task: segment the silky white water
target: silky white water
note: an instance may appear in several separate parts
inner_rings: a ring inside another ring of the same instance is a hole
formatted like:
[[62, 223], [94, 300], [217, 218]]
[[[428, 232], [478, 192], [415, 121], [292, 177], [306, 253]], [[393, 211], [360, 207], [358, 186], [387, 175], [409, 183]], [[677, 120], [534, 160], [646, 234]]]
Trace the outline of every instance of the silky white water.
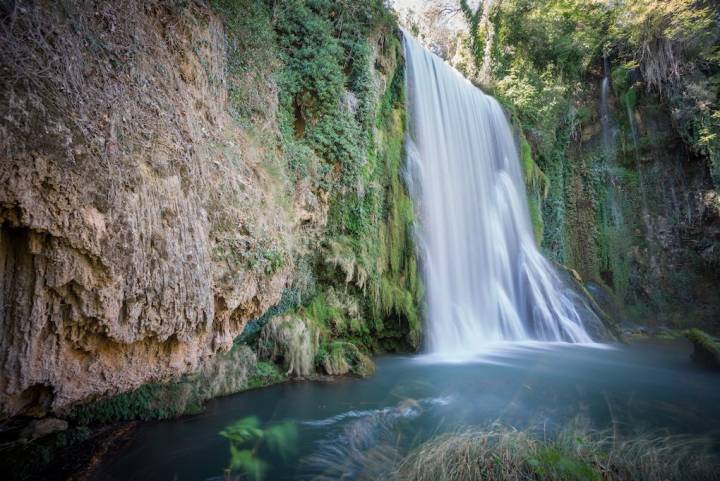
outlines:
[[451, 355], [477, 353], [489, 342], [532, 339], [548, 341], [591, 342], [570, 295], [551, 265], [538, 250], [534, 240], [515, 141], [504, 113], [497, 101], [483, 93], [440, 59], [425, 49], [406, 33], [404, 37], [410, 132], [406, 144], [409, 187], [419, 216], [418, 241], [421, 250], [428, 308], [427, 318], [428, 348], [431, 353]]

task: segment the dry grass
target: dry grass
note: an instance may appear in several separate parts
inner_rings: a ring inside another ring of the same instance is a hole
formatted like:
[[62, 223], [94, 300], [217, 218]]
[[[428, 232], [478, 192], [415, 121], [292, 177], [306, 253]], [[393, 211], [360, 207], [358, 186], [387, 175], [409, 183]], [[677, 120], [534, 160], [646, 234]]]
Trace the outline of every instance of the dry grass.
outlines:
[[489, 481], [560, 480], [662, 481], [667, 480], [708, 480], [719, 479], [717, 459], [708, 454], [708, 443], [703, 440], [676, 436], [644, 434], [621, 438], [613, 436], [610, 432], [592, 430], [585, 423], [573, 422], [552, 439], [545, 439], [540, 431], [521, 431], [498, 425], [485, 430], [471, 429], [439, 436], [421, 445], [401, 461], [389, 478], [395, 481], [460, 481], [485, 480]]

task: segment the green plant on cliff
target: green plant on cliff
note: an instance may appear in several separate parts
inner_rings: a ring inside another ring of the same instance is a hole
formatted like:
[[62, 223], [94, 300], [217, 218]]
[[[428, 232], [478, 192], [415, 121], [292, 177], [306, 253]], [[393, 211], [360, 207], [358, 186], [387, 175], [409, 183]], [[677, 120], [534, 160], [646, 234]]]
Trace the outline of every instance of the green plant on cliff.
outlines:
[[[411, 346], [417, 346], [420, 328], [419, 306], [422, 295], [418, 273], [412, 233], [414, 218], [412, 203], [401, 180], [401, 171], [403, 159], [404, 111], [404, 98], [402, 68], [398, 64], [380, 99], [368, 154], [368, 160], [363, 166], [360, 174], [364, 191], [359, 199], [356, 192], [343, 195], [331, 206], [329, 230], [335, 234], [327, 241], [324, 257], [325, 264], [332, 268], [328, 279], [333, 279], [335, 271], [349, 290], [360, 296], [360, 306], [374, 336], [364, 336], [363, 345], [372, 350], [379, 348], [378, 342], [387, 334], [391, 337], [406, 336]], [[399, 43], [393, 37], [388, 48], [399, 58]]]
[[[412, 222], [411, 205], [400, 179], [402, 162], [403, 116], [403, 82], [399, 43], [392, 30], [393, 21], [381, 2], [287, 2], [279, 12], [277, 27], [285, 66], [279, 80], [281, 107], [279, 119], [285, 145], [305, 144], [329, 167], [326, 187], [331, 197], [328, 233], [322, 261], [327, 268], [320, 282], [330, 286], [342, 286], [357, 302], [361, 314], [350, 317], [356, 327], [349, 332], [332, 332], [333, 337], [352, 336], [368, 350], [378, 349], [375, 339], [384, 328], [383, 317], [390, 316], [405, 324], [413, 340], [419, 336], [418, 296], [409, 294], [408, 287], [417, 285], [416, 268], [402, 264], [401, 258], [416, 256], [408, 230]], [[379, 38], [383, 56], [392, 70], [379, 72], [387, 78], [384, 91], [378, 91], [369, 39]], [[381, 285], [394, 285], [394, 298], [384, 297], [394, 305], [387, 308], [378, 305]], [[316, 299], [310, 309], [317, 316], [320, 300]], [[379, 235], [377, 231], [388, 232], [389, 240]], [[363, 327], [358, 326], [360, 319], [364, 319]]]
[[[350, 337], [367, 352], [381, 348], [377, 341], [386, 335], [409, 339], [409, 345], [417, 345], [420, 327], [419, 307], [421, 295], [412, 236], [412, 206], [401, 180], [404, 109], [401, 51], [394, 19], [381, 0], [363, 2], [318, 0], [277, 2], [259, 2], [216, 0], [213, 4], [224, 20], [228, 39], [228, 68], [230, 101], [241, 122], [253, 129], [264, 119], [277, 125], [277, 138], [262, 137], [275, 146], [285, 162], [273, 162], [274, 176], [291, 181], [310, 180], [314, 189], [329, 201], [329, 217], [322, 252], [305, 255], [313, 266], [312, 275], [318, 280], [315, 300], [303, 299], [304, 309], [321, 325], [328, 321], [321, 312], [321, 298], [329, 292], [344, 290], [358, 307], [358, 314], [346, 319], [336, 315], [332, 320], [350, 323], [353, 329], [338, 330], [335, 324], [326, 332], [330, 339]], [[277, 88], [277, 109], [269, 108], [263, 118], [254, 110], [251, 96], [242, 89], [246, 76], [263, 75]], [[259, 270], [271, 274], [287, 264], [289, 253], [271, 246], [248, 261]]]
[[716, 187], [720, 189], [720, 105], [718, 101], [718, 89], [720, 85], [720, 27], [717, 22], [717, 5], [711, 1], [677, 0], [658, 2], [647, 0], [625, 0], [616, 7], [622, 11], [610, 30], [620, 57], [637, 68], [647, 89], [657, 92], [670, 102], [680, 133], [691, 148], [710, 160], [711, 173]]

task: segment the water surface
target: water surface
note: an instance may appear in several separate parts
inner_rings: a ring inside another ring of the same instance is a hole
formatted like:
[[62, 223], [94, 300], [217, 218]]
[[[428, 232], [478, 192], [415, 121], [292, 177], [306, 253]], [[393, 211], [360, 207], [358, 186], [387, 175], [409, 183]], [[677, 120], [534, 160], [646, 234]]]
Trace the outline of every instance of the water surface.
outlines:
[[145, 479], [190, 480], [221, 479], [230, 457], [228, 441], [217, 434], [229, 424], [253, 414], [266, 426], [288, 420], [296, 423], [299, 433], [297, 452], [284, 461], [260, 449], [258, 454], [273, 466], [265, 479], [312, 479], [323, 473], [333, 480], [343, 474], [350, 480], [381, 462], [394, 447], [412, 445], [435, 434], [465, 426], [499, 422], [516, 427], [541, 426], [551, 435], [556, 428], [580, 415], [598, 429], [610, 428], [618, 432], [647, 431], [708, 437], [717, 449], [720, 445], [720, 385], [715, 374], [699, 368], [689, 360], [690, 344], [681, 341], [665, 342], [658, 341], [611, 347], [541, 343], [494, 345], [472, 361], [438, 363], [431, 358], [390, 356], [378, 359], [376, 376], [368, 379], [340, 379], [334, 382], [293, 382], [211, 401], [205, 414], [173, 421], [142, 424], [123, 451], [110, 454], [93, 475], [93, 479]]

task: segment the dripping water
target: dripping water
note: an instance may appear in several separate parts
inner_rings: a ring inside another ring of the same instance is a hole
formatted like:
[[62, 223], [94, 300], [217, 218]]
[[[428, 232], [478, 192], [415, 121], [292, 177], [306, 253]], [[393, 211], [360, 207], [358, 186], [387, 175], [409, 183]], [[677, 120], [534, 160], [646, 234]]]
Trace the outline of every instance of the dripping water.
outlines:
[[600, 115], [602, 135], [602, 152], [607, 164], [609, 168], [610, 186], [608, 192], [608, 200], [610, 208], [610, 213], [615, 231], [619, 230], [623, 224], [623, 219], [622, 210], [618, 199], [619, 193], [615, 187], [619, 182], [616, 172], [615, 157], [615, 138], [616, 130], [611, 124], [609, 101], [609, 91], [610, 87], [609, 70], [607, 57], [603, 56], [603, 79], [601, 84], [600, 109]]
[[[640, 159], [638, 135], [634, 117], [632, 111], [628, 102], [626, 102], [626, 109], [630, 131], [633, 142], [635, 165], [638, 177], [638, 185], [640, 197], [641, 216], [645, 230], [646, 238], [650, 240], [654, 237], [654, 231], [647, 203], [646, 191], [644, 181], [642, 165]], [[653, 242], [649, 242], [649, 249], [650, 265], [653, 271], [657, 273], [659, 269], [653, 247]]]
[[612, 147], [611, 142], [609, 104], [608, 98], [609, 98], [609, 82], [607, 58], [603, 56], [603, 61], [604, 75], [601, 86], [601, 91], [600, 112], [602, 133], [603, 149], [604, 153], [608, 156]]

